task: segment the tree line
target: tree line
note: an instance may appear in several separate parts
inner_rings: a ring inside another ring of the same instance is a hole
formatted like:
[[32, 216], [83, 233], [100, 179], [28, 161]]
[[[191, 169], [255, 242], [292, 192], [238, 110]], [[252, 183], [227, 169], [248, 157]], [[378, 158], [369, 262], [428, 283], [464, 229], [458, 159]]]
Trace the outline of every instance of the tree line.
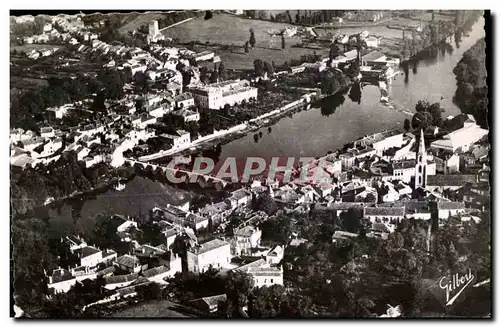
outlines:
[[463, 113], [472, 114], [480, 126], [487, 128], [489, 126], [488, 107], [488, 96], [487, 73], [485, 64], [486, 62], [486, 43], [484, 37], [475, 43], [471, 48], [464, 53], [462, 58], [458, 63], [453, 70], [457, 84], [457, 89], [453, 100], [460, 108]]

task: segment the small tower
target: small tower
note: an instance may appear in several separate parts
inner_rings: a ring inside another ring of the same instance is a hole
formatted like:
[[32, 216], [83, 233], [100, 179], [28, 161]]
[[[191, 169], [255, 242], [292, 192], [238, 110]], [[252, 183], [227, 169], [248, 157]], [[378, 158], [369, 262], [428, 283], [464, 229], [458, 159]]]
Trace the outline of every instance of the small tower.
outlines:
[[414, 186], [415, 188], [420, 187], [426, 187], [427, 183], [427, 159], [424, 140], [424, 136], [423, 129], [421, 129], [421, 134], [420, 141], [418, 147], [417, 154], [417, 158], [415, 170], [415, 177]]

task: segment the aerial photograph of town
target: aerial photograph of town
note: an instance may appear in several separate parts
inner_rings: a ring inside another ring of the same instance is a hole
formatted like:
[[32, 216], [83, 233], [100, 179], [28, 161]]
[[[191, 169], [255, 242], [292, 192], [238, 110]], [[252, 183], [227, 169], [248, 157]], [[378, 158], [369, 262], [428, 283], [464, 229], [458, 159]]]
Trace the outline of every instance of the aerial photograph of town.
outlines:
[[275, 319], [306, 318], [475, 318], [492, 319], [490, 174], [491, 128], [488, 63], [490, 11], [482, 10], [295, 10], [214, 10], [10, 12], [10, 309], [12, 318], [26, 319], [53, 318]]

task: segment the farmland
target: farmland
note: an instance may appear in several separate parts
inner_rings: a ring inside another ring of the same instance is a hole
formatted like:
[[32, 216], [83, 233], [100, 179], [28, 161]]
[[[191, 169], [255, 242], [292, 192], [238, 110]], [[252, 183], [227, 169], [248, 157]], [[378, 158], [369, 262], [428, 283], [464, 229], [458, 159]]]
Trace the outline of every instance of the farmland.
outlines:
[[187, 313], [188, 309], [186, 309], [181, 306], [166, 300], [162, 301], [155, 301], [147, 303], [143, 303], [130, 307], [118, 312], [114, 313], [110, 318], [191, 318], [196, 317], [189, 313]]
[[[209, 20], [198, 18], [164, 31], [164, 35], [171, 38], [189, 41], [193, 41], [215, 43], [222, 45], [233, 45], [237, 49], [232, 51], [227, 50], [223, 50], [205, 47], [216, 51], [229, 69], [249, 69], [253, 68], [253, 63], [255, 59], [260, 59], [264, 61], [273, 61], [279, 65], [292, 59], [298, 59], [303, 55], [312, 54], [315, 50], [318, 54], [325, 55], [328, 53], [328, 49], [316, 50], [293, 47], [292, 46], [301, 43], [301, 37], [290, 37], [286, 38], [286, 47], [283, 51], [281, 48], [281, 37], [273, 36], [269, 32], [277, 32], [291, 25], [286, 24], [255, 20], [250, 20], [227, 14], [215, 14], [213, 18]], [[249, 39], [249, 29], [253, 29], [255, 33], [256, 43], [255, 48], [250, 48], [249, 53], [245, 53], [243, 47], [245, 42]], [[220, 26], [224, 26], [223, 30]]]

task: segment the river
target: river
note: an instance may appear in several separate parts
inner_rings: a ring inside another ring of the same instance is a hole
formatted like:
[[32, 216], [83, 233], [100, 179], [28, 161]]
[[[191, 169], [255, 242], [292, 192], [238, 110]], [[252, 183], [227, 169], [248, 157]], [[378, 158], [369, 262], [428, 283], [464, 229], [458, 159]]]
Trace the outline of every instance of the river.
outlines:
[[350, 94], [338, 94], [328, 98], [322, 102], [321, 107], [299, 112], [291, 117], [283, 118], [269, 129], [265, 127], [255, 133], [263, 132], [256, 142], [252, 133], [222, 146], [220, 154], [221, 158], [232, 156], [240, 158], [251, 156], [269, 157], [273, 156], [314, 157], [322, 155], [328, 151], [340, 148], [345, 144], [365, 135], [392, 128], [402, 128], [405, 118], [412, 118], [401, 110], [413, 111], [418, 100], [427, 100], [431, 102], [440, 102], [445, 111], [443, 117], [460, 114], [460, 110], [452, 101], [456, 88], [456, 83], [453, 69], [466, 51], [478, 40], [485, 36], [484, 25], [484, 18], [481, 17], [473, 26], [468, 35], [462, 37], [457, 47], [453, 36], [448, 39], [448, 46], [440, 50], [434, 55], [410, 61], [408, 74], [398, 75], [389, 87], [389, 105], [380, 104], [380, 91], [378, 86], [368, 85], [361, 88], [361, 92], [355, 90]]

